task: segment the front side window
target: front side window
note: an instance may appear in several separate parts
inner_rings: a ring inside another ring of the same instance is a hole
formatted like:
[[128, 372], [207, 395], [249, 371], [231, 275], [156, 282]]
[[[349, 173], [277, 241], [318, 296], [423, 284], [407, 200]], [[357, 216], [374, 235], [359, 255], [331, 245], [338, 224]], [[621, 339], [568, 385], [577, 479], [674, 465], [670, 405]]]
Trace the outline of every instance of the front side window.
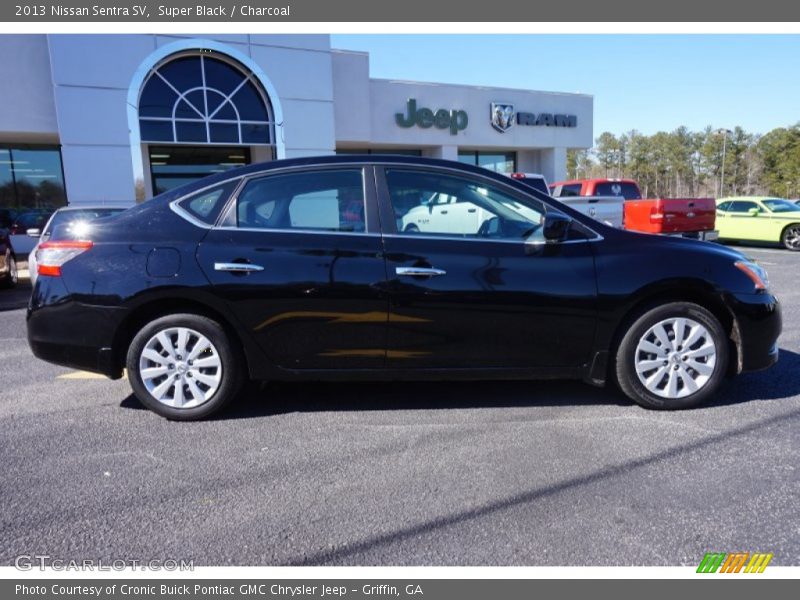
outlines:
[[438, 235], [482, 239], [526, 239], [540, 230], [545, 209], [539, 202], [533, 199], [518, 199], [484, 182], [428, 171], [419, 171], [399, 169], [387, 169], [386, 176], [388, 190], [398, 232], [409, 235]]
[[733, 201], [728, 208], [728, 212], [735, 213], [748, 213], [750, 209], [754, 208], [758, 209], [758, 205], [754, 202], [750, 201]]
[[344, 169], [274, 175], [252, 180], [247, 183], [238, 196], [236, 210], [236, 220], [238, 227], [252, 229], [316, 230], [338, 232], [362, 232], [366, 231], [363, 174], [362, 169]]

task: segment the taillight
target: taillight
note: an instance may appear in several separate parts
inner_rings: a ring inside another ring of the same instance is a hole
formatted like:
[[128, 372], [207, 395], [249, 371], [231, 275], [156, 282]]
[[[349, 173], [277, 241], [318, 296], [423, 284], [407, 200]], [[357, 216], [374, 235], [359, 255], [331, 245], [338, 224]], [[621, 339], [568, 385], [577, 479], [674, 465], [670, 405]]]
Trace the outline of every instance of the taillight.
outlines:
[[38, 275], [44, 275], [56, 277], [61, 277], [61, 268], [65, 263], [93, 247], [93, 241], [65, 241], [50, 241], [40, 244], [36, 252], [37, 270]]
[[526, 177], [527, 176], [523, 173], [512, 173], [511, 176], [511, 178], [516, 179], [525, 179]]

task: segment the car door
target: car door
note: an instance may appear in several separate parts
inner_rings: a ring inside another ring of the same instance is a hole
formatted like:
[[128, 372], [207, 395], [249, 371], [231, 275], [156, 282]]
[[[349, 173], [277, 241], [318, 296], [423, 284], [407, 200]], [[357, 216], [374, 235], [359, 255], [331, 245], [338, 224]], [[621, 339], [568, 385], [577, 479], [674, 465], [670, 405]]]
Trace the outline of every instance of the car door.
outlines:
[[[728, 207], [726, 219], [725, 236], [735, 239], [756, 240], [770, 240], [775, 236], [770, 234], [771, 225], [768, 211], [753, 200], [733, 200]], [[757, 209], [759, 214], [751, 214], [751, 209]]]
[[348, 165], [329, 168], [284, 170], [249, 177], [240, 185], [218, 227], [212, 229], [198, 248], [198, 258], [205, 272], [243, 326], [250, 331], [274, 364], [289, 369], [347, 369], [380, 368], [384, 366], [387, 310], [384, 261], [378, 223], [374, 183], [370, 165]]
[[[543, 202], [498, 182], [454, 170], [398, 165], [376, 168], [387, 265], [389, 304], [387, 366], [392, 369], [536, 368], [575, 367], [588, 361], [595, 332], [597, 293], [592, 245], [586, 237], [561, 244], [528, 243], [540, 234], [542, 217], [546, 209]], [[433, 192], [453, 196], [466, 205], [475, 206], [483, 221], [474, 225], [460, 220], [459, 231], [453, 223], [442, 223], [429, 231], [398, 231], [392, 226], [401, 220], [405, 197], [429, 197]]]

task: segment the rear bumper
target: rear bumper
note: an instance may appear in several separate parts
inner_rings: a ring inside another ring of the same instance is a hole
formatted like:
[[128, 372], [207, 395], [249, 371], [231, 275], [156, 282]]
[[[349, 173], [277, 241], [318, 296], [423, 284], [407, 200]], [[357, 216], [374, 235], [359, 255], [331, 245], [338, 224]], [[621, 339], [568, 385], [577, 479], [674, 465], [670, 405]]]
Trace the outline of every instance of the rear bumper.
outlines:
[[729, 297], [729, 301], [736, 320], [736, 334], [739, 340], [739, 372], [746, 372], [758, 371], [769, 368], [777, 362], [779, 353], [777, 341], [782, 329], [782, 317], [781, 308], [777, 298], [770, 294], [740, 294]]
[[63, 286], [59, 280], [44, 276], [35, 288], [27, 311], [27, 334], [30, 347], [36, 357], [49, 362], [72, 368], [99, 373], [116, 380], [122, 376], [122, 365], [112, 350], [115, 335], [127, 311], [121, 308], [83, 304], [66, 295], [60, 296]]

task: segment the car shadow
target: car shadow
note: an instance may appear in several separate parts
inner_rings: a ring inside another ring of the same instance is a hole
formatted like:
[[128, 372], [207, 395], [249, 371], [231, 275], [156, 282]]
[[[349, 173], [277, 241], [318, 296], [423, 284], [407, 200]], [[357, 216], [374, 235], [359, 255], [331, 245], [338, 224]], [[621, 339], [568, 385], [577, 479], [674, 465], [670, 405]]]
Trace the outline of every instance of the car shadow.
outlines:
[[[612, 384], [600, 389], [577, 381], [480, 381], [458, 382], [277, 382], [249, 384], [233, 404], [210, 418], [214, 420], [234, 420], [294, 413], [332, 411], [442, 410], [453, 409], [599, 405], [632, 406], [631, 402]], [[719, 393], [702, 408], [725, 406], [761, 400], [781, 399], [800, 395], [800, 354], [782, 348], [778, 364], [766, 371], [746, 374], [725, 382]], [[132, 394], [120, 402], [122, 408], [145, 409]]]
[[22, 309], [27, 307], [32, 292], [32, 288], [29, 279], [25, 278], [20, 278], [17, 285], [12, 289], [0, 289], [0, 312]]

